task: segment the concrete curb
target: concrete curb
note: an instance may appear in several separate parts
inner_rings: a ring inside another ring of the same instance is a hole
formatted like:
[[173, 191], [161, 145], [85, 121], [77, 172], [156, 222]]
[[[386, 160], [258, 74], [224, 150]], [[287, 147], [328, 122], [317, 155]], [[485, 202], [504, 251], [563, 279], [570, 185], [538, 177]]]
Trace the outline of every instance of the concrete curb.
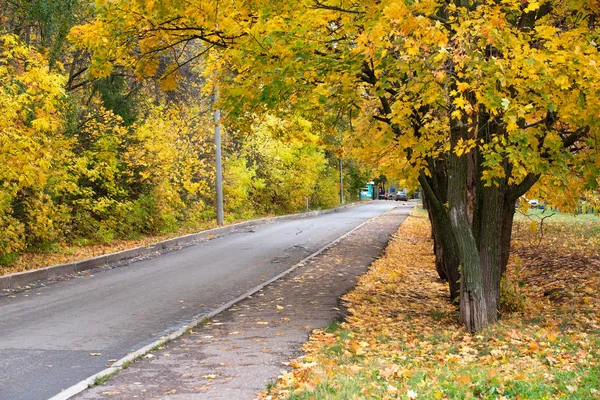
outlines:
[[[88, 388], [95, 385], [96, 380], [110, 377], [125, 368], [124, 365], [130, 363], [172, 340], [176, 339], [185, 334], [189, 330], [201, 325], [204, 321], [217, 315], [241, 301], [258, 292], [267, 286], [305, 265], [307, 261], [317, 256], [372, 221], [396, 209], [395, 207], [383, 214], [369, 219], [303, 259], [285, 271], [270, 279], [262, 283], [233, 300], [224, 304], [216, 309], [208, 313], [195, 316], [192, 322], [182, 326], [173, 332], [127, 355], [114, 363], [109, 367], [81, 381], [50, 398], [49, 400], [67, 400], [82, 392]], [[325, 211], [334, 212], [344, 208], [338, 208]], [[352, 205], [342, 207], [347, 208]]]
[[161, 241], [147, 246], [143, 246], [64, 264], [60, 264], [43, 268], [0, 276], [0, 290], [14, 289], [37, 281], [55, 279], [61, 276], [75, 273], [116, 263], [122, 261], [153, 254], [162, 251], [173, 250], [192, 243], [209, 239], [215, 236], [228, 234], [246, 228], [286, 220], [302, 219], [341, 211], [367, 202], [353, 203], [332, 209], [253, 220], [229, 225]]

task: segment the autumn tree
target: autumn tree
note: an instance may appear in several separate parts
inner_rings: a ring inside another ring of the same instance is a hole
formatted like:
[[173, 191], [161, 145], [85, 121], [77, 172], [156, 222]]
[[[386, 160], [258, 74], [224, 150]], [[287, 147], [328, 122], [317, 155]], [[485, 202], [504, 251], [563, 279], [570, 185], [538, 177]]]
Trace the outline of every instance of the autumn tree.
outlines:
[[3, 233], [0, 242], [0, 257], [24, 248], [27, 237], [34, 241], [52, 239], [56, 237], [61, 225], [65, 220], [64, 209], [52, 206], [52, 194], [66, 191], [72, 183], [67, 169], [60, 161], [68, 157], [71, 140], [60, 132], [64, 123], [63, 117], [68, 109], [62, 86], [65, 80], [64, 76], [50, 71], [44, 57], [32, 48], [25, 45], [14, 35], [0, 35], [0, 111], [0, 184], [0, 229]]
[[0, 241], [0, 266], [11, 264], [21, 251], [50, 250], [57, 243], [66, 241], [93, 242], [107, 242], [116, 237], [124, 238], [175, 230], [182, 221], [191, 223], [204, 222], [203, 209], [210, 206], [211, 193], [208, 184], [213, 168], [210, 122], [213, 116], [204, 107], [208, 102], [194, 93], [190, 83], [185, 94], [179, 90], [176, 95], [187, 99], [184, 106], [182, 99], [166, 98], [147, 84], [137, 91], [141, 96], [135, 99], [135, 109], [143, 117], [130, 122], [108, 108], [101, 93], [90, 85], [76, 93], [68, 91], [68, 77], [59, 63], [52, 68], [47, 52], [25, 43], [15, 34], [0, 34], [0, 149], [0, 227], [4, 233]]
[[[413, 175], [423, 187], [434, 232], [440, 269], [450, 281], [451, 296], [460, 298], [461, 319], [469, 331], [478, 331], [499, 318], [500, 280], [508, 258], [515, 202], [541, 179], [566, 194], [597, 187], [600, 162], [597, 153], [599, 104], [599, 6], [598, 0], [495, 0], [412, 1], [392, 0], [355, 2], [342, 0], [297, 0], [277, 3], [256, 0], [240, 2], [157, 2], [101, 1], [97, 3], [98, 19], [71, 32], [74, 38], [94, 51], [94, 67], [98, 74], [109, 73], [113, 65], [127, 65], [142, 74], [164, 49], [178, 49], [195, 42], [197, 51], [190, 57], [205, 56], [207, 79], [219, 79], [230, 116], [245, 117], [247, 110], [292, 108], [310, 118], [326, 119], [324, 114], [342, 116], [368, 148], [371, 137], [392, 144], [399, 157], [409, 163]], [[174, 75], [183, 58], [163, 71], [164, 78]], [[577, 196], [567, 195], [573, 204]]]

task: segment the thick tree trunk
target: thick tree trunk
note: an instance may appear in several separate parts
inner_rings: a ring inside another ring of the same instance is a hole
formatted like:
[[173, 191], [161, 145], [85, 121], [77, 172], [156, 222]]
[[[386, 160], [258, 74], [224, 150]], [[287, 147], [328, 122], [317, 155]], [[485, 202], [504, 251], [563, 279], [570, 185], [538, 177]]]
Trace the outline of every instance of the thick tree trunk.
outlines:
[[460, 313], [461, 321], [466, 327], [469, 332], [476, 332], [488, 326], [488, 316], [480, 258], [477, 246], [472, 230], [468, 213], [467, 196], [468, 160], [466, 154], [459, 158], [453, 151], [458, 140], [466, 138], [466, 129], [463, 125], [451, 128], [451, 151], [448, 172], [448, 194], [450, 209], [450, 218], [454, 234], [459, 251], [461, 263], [461, 280]]
[[499, 317], [502, 252], [501, 240], [503, 224], [503, 202], [504, 198], [503, 191], [504, 185], [483, 187], [482, 196], [481, 225], [479, 233], [479, 251], [482, 275], [486, 301], [488, 322], [493, 323], [497, 321]]
[[431, 211], [431, 206], [428, 205], [428, 196], [423, 194], [422, 200], [424, 209], [427, 210], [429, 219], [431, 224], [431, 237], [433, 241], [433, 247], [435, 259], [435, 264], [438, 275], [442, 281], [448, 281], [448, 278], [444, 264], [443, 248], [434, 225], [433, 218]]
[[505, 200], [502, 215], [502, 220], [501, 247], [501, 278], [505, 275], [509, 259], [510, 252], [511, 246], [511, 240], [512, 234], [513, 224], [515, 213], [516, 201]]
[[450, 220], [444, 205], [440, 202], [424, 174], [422, 172], [419, 179], [425, 195], [427, 199], [428, 211], [434, 238], [434, 249], [436, 256], [436, 267], [441, 278], [443, 273], [449, 283], [450, 297], [453, 301], [459, 298], [460, 290], [460, 278], [459, 267], [460, 261], [459, 252], [451, 225]]
[[443, 245], [442, 247], [441, 239], [434, 228], [433, 216], [430, 215], [429, 217], [432, 227], [432, 236], [434, 243], [434, 251], [436, 270], [441, 280], [448, 282], [450, 278], [448, 276], [447, 269], [445, 263], [446, 258], [444, 256]]

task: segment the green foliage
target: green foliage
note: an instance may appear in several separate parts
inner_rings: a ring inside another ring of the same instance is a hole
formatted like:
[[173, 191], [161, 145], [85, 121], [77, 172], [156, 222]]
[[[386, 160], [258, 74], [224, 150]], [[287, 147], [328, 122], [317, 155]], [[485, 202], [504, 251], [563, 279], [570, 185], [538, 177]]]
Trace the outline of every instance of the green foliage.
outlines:
[[344, 160], [344, 181], [345, 197], [346, 201], [354, 201], [359, 199], [361, 190], [370, 179], [371, 175], [371, 171], [365, 168], [355, 160], [349, 159], [351, 160]]
[[240, 213], [246, 203], [246, 209], [258, 214], [280, 214], [297, 212], [305, 208], [307, 197], [311, 208], [330, 207], [336, 204], [332, 199], [337, 191], [335, 174], [329, 168], [324, 149], [318, 145], [318, 136], [312, 132], [312, 126], [308, 121], [301, 119], [294, 121], [284, 120], [268, 115], [264, 121], [256, 122], [252, 127], [253, 133], [244, 138], [239, 158], [232, 160], [225, 168], [225, 177], [244, 186], [229, 190], [225, 195], [226, 205], [230, 211]]
[[321, 173], [314, 188], [314, 191], [310, 199], [310, 203], [313, 208], [322, 209], [332, 208], [339, 205], [339, 173], [336, 167], [328, 165]]
[[103, 106], [121, 117], [126, 125], [129, 125], [136, 120], [136, 104], [131, 94], [134, 89], [130, 89], [126, 80], [121, 76], [110, 76], [93, 82], [93, 90], [98, 92], [102, 101]]
[[83, 21], [88, 9], [88, 4], [77, 0], [38, 0], [32, 1], [24, 0], [6, 1], [0, 8], [0, 12], [7, 18], [3, 23], [3, 27], [8, 32], [18, 35], [26, 44], [36, 46], [46, 54], [51, 68], [56, 67], [68, 46], [67, 36], [71, 28], [79, 22]]
[[248, 167], [246, 158], [233, 156], [226, 161], [224, 167], [224, 206], [227, 213], [226, 218], [230, 220], [249, 218], [253, 216], [255, 212], [252, 206], [251, 191], [253, 187], [256, 174], [254, 168]]
[[18, 253], [14, 252], [9, 253], [1, 254], [0, 255], [0, 267], [10, 266], [11, 265], [15, 263], [18, 258]]

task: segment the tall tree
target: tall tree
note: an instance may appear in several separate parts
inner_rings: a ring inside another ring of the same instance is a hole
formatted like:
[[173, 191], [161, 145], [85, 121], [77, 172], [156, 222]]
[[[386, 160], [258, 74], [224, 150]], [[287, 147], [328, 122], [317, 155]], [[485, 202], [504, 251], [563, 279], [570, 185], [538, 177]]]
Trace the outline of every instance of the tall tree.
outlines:
[[598, 186], [598, 134], [600, 64], [598, 19], [600, 12], [599, 0], [366, 0], [296, 0], [274, 3], [261, 0], [233, 1], [195, 1], [160, 3], [114, 0], [97, 2], [98, 20], [73, 30], [73, 38], [94, 50], [95, 74], [109, 74], [114, 63], [131, 66], [140, 74], [156, 74], [156, 57], [164, 51], [177, 51], [194, 42], [201, 42], [191, 57], [179, 59], [164, 70], [162, 78], [173, 84], [178, 66], [206, 54], [208, 78], [218, 77], [231, 115], [242, 116], [249, 107], [280, 107], [281, 103], [316, 117], [340, 110], [367, 142], [373, 130], [383, 133], [408, 160], [424, 190], [442, 267], [451, 283], [451, 295], [460, 297], [461, 319], [469, 331], [477, 331], [499, 318], [499, 282], [508, 257], [515, 202], [543, 176], [559, 190]]

